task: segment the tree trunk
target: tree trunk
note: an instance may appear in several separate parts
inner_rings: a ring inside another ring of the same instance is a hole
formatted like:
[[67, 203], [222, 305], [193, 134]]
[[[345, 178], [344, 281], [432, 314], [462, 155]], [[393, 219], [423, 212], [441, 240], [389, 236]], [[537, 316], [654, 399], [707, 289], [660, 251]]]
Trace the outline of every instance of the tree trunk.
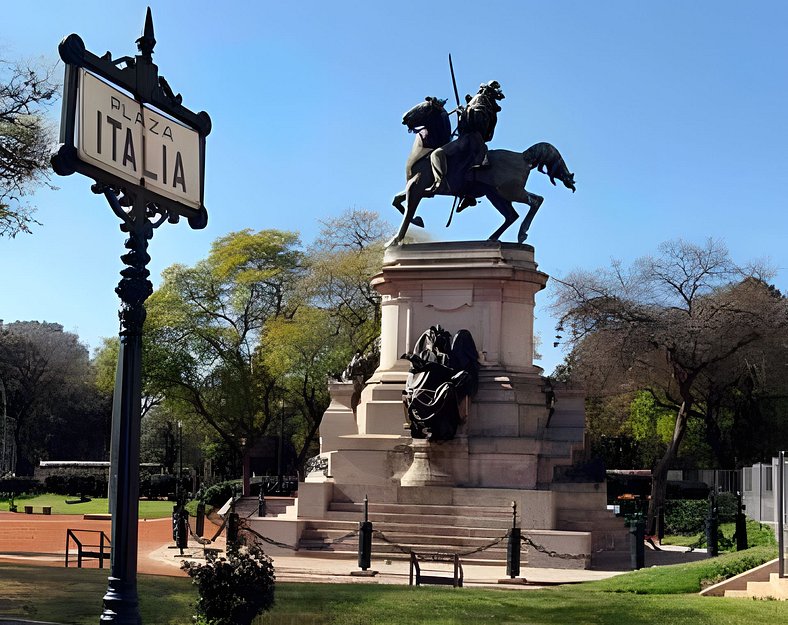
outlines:
[[653, 536], [656, 532], [656, 520], [658, 512], [664, 508], [666, 496], [667, 480], [667, 474], [670, 466], [677, 454], [680, 445], [686, 431], [687, 420], [691, 402], [685, 400], [681, 405], [678, 411], [672, 439], [664, 455], [659, 461], [652, 472], [652, 484], [646, 524], [646, 533]]

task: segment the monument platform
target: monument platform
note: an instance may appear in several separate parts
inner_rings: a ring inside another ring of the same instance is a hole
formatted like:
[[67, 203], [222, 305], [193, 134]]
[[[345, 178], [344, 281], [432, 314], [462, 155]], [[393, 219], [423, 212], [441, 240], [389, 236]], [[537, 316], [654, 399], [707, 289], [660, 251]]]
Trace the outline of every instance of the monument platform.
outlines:
[[[267, 532], [278, 532], [280, 542], [301, 541], [304, 548], [318, 548], [321, 535], [327, 545], [334, 534], [344, 532], [348, 508], [370, 498], [370, 520], [393, 525], [388, 530], [401, 552], [421, 543], [440, 545], [453, 552], [469, 551], [511, 526], [511, 502], [517, 502], [518, 524], [548, 551], [589, 556], [572, 560], [573, 566], [589, 566], [592, 553], [603, 549], [626, 550], [626, 534], [623, 524], [607, 513], [604, 484], [555, 482], [556, 468], [572, 465], [584, 452], [585, 421], [582, 392], [548, 381], [534, 361], [533, 327], [535, 294], [544, 288], [549, 277], [538, 269], [532, 246], [491, 241], [412, 244], [387, 248], [381, 273], [371, 281], [383, 300], [380, 365], [364, 386], [358, 406], [352, 410], [352, 383], [333, 383], [330, 388], [332, 401], [321, 423], [321, 454], [328, 466], [307, 476], [293, 510], [279, 521], [289, 524], [287, 531], [273, 519], [261, 519]], [[464, 417], [452, 441], [412, 440], [402, 399], [410, 363], [402, 359], [424, 331], [437, 324], [453, 333], [466, 328], [475, 340], [480, 363], [478, 392], [460, 408]], [[488, 554], [505, 558], [505, 543], [487, 549]], [[382, 541], [377, 541], [373, 549], [390, 549]], [[408, 521], [400, 528], [395, 520]]]

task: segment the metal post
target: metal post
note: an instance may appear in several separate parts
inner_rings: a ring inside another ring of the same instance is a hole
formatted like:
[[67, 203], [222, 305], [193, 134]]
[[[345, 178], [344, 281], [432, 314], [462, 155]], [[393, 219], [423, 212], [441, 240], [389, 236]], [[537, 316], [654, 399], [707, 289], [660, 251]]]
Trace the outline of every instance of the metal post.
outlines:
[[280, 418], [280, 425], [278, 445], [277, 456], [277, 487], [280, 495], [282, 494], [283, 488], [283, 471], [282, 464], [283, 447], [284, 425], [284, 412], [285, 400], [284, 402], [284, 395], [282, 398]]
[[260, 488], [258, 496], [258, 517], [266, 517], [266, 503], [263, 490], [263, 482], [260, 483]]
[[633, 570], [638, 570], [644, 567], [645, 553], [644, 541], [645, 535], [645, 520], [641, 512], [636, 512], [631, 515], [627, 521], [630, 537], [630, 563]]
[[744, 512], [746, 507], [743, 503], [743, 494], [740, 489], [737, 493], [737, 512], [735, 522], [735, 531], [737, 547], [737, 551], [747, 550], [748, 546], [748, 542], [746, 520], [746, 516]]
[[[139, 463], [141, 396], [142, 329], [146, 313], [144, 302], [153, 291], [146, 266], [151, 257], [147, 254], [148, 239], [152, 237], [152, 226], [147, 218], [145, 201], [138, 193], [133, 199], [132, 209], [121, 229], [130, 234], [124, 246], [131, 251], [120, 258], [128, 267], [121, 271], [122, 278], [116, 290], [121, 300], [120, 321], [120, 344], [113, 405], [111, 471], [110, 485], [112, 506], [111, 560], [107, 591], [103, 599], [104, 609], [100, 619], [102, 623], [139, 625], [141, 621], [139, 611], [136, 579], [138, 534]], [[105, 195], [114, 209], [119, 199], [112, 190], [104, 190]]]
[[182, 440], [182, 421], [179, 419], [177, 423], [178, 427], [178, 438], [179, 440], [178, 445], [179, 465], [178, 476], [176, 484], [176, 499], [179, 504], [183, 504], [184, 495], [182, 485], [182, 472], [183, 468], [182, 447], [183, 449]]
[[777, 516], [778, 544], [778, 578], [785, 578], [785, 531], [784, 522], [786, 513], [785, 506], [785, 483], [784, 479], [785, 467], [785, 451], [780, 451], [778, 457], [778, 485]]
[[202, 537], [204, 533], [205, 506], [205, 502], [200, 501], [197, 506], [197, 512], [195, 526], [195, 531], [196, 535]]
[[716, 493], [712, 492], [709, 496], [709, 500], [708, 513], [706, 521], [706, 532], [707, 552], [710, 557], [716, 557], [718, 554], [719, 520]]
[[368, 498], [365, 494], [364, 505], [364, 520], [359, 525], [358, 565], [363, 571], [367, 571], [371, 565], [372, 533], [373, 529], [372, 524], [368, 519]]
[[517, 525], [517, 515], [516, 511], [517, 507], [516, 502], [511, 503], [513, 517], [507, 545], [507, 568], [506, 573], [510, 579], [515, 579], [520, 575], [521, 553], [521, 530]]

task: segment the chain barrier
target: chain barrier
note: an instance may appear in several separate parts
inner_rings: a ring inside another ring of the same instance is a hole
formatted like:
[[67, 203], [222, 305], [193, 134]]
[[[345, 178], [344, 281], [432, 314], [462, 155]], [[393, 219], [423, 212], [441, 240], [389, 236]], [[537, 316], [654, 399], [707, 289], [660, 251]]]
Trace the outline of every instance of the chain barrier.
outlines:
[[188, 511], [184, 509], [187, 513], [187, 527], [191, 536], [195, 541], [204, 546], [214, 542], [221, 534], [225, 530], [229, 516], [224, 518], [222, 523], [212, 538], [207, 539], [196, 534], [191, 525], [191, 515]]
[[[559, 553], [536, 543], [530, 538], [526, 536], [521, 536], [521, 542], [550, 557], [568, 560], [583, 560], [588, 558], [589, 554], [573, 554]], [[488, 550], [498, 545], [509, 537], [511, 531], [507, 530], [506, 533], [492, 540], [486, 544], [469, 551], [459, 552], [437, 552], [430, 554], [436, 557], [451, 557], [455, 555], [465, 557]], [[257, 540], [279, 548], [298, 551], [299, 547], [285, 543], [266, 537], [250, 527], [244, 521], [253, 515], [250, 515], [241, 520], [239, 528], [255, 536]], [[195, 541], [204, 546], [215, 541], [225, 529], [230, 515], [225, 516], [221, 525], [212, 538], [206, 539], [198, 536], [192, 529], [189, 515], [187, 519], [187, 526], [190, 534]], [[373, 530], [373, 536], [393, 547], [405, 555], [413, 554], [414, 550], [391, 540], [381, 530]], [[359, 530], [357, 529], [336, 538], [325, 541], [320, 548], [324, 549], [333, 544], [341, 543], [359, 534]], [[703, 534], [696, 544], [689, 546], [689, 552], [706, 542]]]
[[[508, 530], [507, 533], [493, 540], [487, 544], [467, 552], [431, 552], [437, 557], [452, 557], [456, 555], [463, 557], [484, 551], [497, 545], [508, 537]], [[379, 530], [373, 530], [373, 535], [386, 543], [399, 550], [401, 553], [409, 555], [413, 553], [413, 548], [405, 547], [387, 538], [384, 533]]]
[[521, 536], [521, 541], [527, 545], [532, 547], [536, 550], [550, 557], [568, 560], [584, 560], [588, 558], [589, 554], [573, 554], [559, 553], [553, 550], [549, 550], [543, 546], [536, 543], [531, 539], [526, 536]]
[[[258, 540], [277, 547], [294, 551], [298, 551], [299, 547], [278, 541], [264, 536], [244, 523], [242, 522], [238, 528], [255, 536]], [[359, 529], [347, 533], [341, 536], [324, 542], [321, 548], [326, 548], [333, 544], [342, 542], [359, 534]]]

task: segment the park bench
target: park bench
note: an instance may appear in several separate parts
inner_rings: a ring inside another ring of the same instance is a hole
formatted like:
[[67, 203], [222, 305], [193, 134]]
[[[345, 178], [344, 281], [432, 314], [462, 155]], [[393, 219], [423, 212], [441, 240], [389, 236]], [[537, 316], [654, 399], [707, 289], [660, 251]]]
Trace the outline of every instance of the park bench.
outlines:
[[[442, 585], [451, 585], [455, 587], [463, 587], [463, 568], [458, 554], [430, 552], [411, 552], [410, 559], [410, 569], [409, 584], [418, 586], [423, 584]], [[452, 565], [451, 576], [432, 574], [437, 572], [450, 573], [445, 569], [438, 570], [425, 568], [426, 563], [440, 563]], [[430, 575], [423, 572], [428, 570]]]
[[[65, 567], [68, 568], [70, 560], [70, 549], [72, 542], [76, 545], [77, 551], [77, 564], [78, 568], [82, 568], [83, 559], [88, 558], [96, 558], [99, 562], [99, 568], [103, 568], [104, 560], [110, 559], [111, 551], [111, 544], [109, 538], [104, 531], [98, 530], [67, 529], [66, 549], [65, 558]], [[91, 538], [99, 541], [91, 543], [85, 542]]]
[[51, 506], [39, 506], [25, 505], [24, 510], [25, 514], [36, 514], [35, 509], [37, 508], [41, 511], [40, 514], [47, 515], [51, 515]]

